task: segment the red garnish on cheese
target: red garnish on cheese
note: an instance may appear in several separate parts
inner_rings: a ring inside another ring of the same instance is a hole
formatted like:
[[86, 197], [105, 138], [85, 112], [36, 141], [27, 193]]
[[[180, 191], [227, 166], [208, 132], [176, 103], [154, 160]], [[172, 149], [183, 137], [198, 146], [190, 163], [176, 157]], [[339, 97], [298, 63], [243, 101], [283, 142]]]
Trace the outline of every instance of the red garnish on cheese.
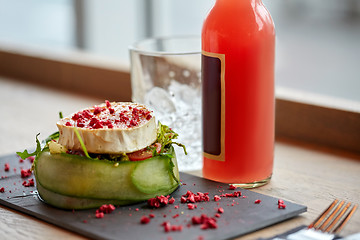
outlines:
[[[79, 127], [92, 129], [113, 128], [128, 128], [135, 127], [141, 124], [142, 122], [150, 120], [153, 116], [152, 117], [152, 112], [147, 109], [143, 106], [127, 104], [112, 105], [107, 99], [104, 104], [80, 111], [74, 114], [69, 121], [64, 124], [67, 126], [75, 126]], [[109, 112], [106, 111], [107, 108]]]

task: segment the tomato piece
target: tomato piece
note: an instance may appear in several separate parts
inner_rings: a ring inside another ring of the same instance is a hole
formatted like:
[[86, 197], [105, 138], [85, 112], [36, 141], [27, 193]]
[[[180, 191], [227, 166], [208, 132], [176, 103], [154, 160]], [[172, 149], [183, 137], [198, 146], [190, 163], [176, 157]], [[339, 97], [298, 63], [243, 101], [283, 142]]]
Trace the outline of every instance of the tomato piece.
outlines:
[[[132, 161], [139, 161], [147, 159], [152, 157], [153, 155], [153, 150], [145, 148], [138, 151], [131, 153], [128, 154], [129, 160]], [[160, 143], [156, 143], [151, 146], [151, 147], [155, 147], [157, 153], [160, 153], [161, 149], [161, 145]]]

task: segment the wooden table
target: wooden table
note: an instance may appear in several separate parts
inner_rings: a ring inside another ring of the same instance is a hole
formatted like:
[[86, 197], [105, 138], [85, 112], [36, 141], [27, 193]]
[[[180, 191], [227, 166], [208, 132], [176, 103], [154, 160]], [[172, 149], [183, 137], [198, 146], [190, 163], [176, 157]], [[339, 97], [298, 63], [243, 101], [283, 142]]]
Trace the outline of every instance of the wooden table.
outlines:
[[[320, 147], [281, 140], [277, 140], [275, 148], [275, 162], [273, 178], [269, 184], [253, 191], [303, 204], [308, 207], [308, 212], [292, 219], [244, 236], [238, 239], [255, 239], [261, 237], [269, 237], [301, 225], [307, 225], [329, 205], [333, 199], [337, 198], [360, 203], [360, 156], [334, 150], [325, 149]], [[90, 98], [52, 90], [7, 79], [0, 77], [0, 155], [11, 154], [15, 152], [34, 145], [35, 136], [39, 131], [44, 137], [57, 130], [55, 124], [60, 109], [66, 115], [84, 107], [90, 106], [103, 101], [103, 99]], [[4, 236], [8, 239], [83, 239], [81, 236], [4, 207], [0, 206], [0, 239]], [[360, 211], [357, 211], [341, 233], [345, 236], [360, 231]], [[193, 174], [201, 175], [200, 171], [194, 171]]]

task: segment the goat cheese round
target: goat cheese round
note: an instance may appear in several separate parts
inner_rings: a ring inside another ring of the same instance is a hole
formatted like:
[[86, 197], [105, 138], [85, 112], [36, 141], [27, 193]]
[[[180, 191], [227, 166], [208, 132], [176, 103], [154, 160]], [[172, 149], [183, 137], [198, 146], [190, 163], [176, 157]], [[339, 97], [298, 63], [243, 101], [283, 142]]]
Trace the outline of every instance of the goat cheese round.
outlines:
[[76, 128], [80, 136], [86, 147], [87, 151], [91, 153], [108, 154], [130, 153], [144, 148], [152, 144], [156, 140], [157, 134], [157, 130], [155, 118], [152, 111], [148, 110], [144, 105], [128, 102], [113, 102], [105, 101], [105, 103], [84, 109], [64, 118], [57, 122], [58, 129], [60, 134], [59, 139], [59, 143], [69, 149], [74, 150], [82, 150], [79, 140], [75, 133], [74, 128]]

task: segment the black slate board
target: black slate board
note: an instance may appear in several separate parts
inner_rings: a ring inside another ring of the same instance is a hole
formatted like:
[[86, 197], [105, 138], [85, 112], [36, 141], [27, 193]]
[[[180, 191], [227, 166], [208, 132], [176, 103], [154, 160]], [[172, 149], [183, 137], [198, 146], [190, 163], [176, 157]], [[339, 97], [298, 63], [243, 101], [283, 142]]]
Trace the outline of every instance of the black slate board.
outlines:
[[[21, 178], [20, 171], [31, 167], [30, 160], [20, 162], [18, 156], [14, 155], [0, 157], [0, 188], [4, 187], [5, 191], [0, 194], [0, 204], [74, 232], [95, 239], [169, 239], [200, 239], [228, 239], [249, 233], [295, 216], [307, 210], [306, 206], [285, 201], [286, 209], [278, 209], [277, 204], [278, 199], [243, 189], [235, 189], [242, 192], [242, 197], [236, 198], [223, 198], [217, 202], [213, 201], [213, 196], [223, 193], [231, 193], [235, 190], [229, 190], [228, 185], [193, 176], [185, 173], [180, 173], [182, 184], [172, 195], [176, 200], [174, 204], [158, 209], [150, 209], [145, 202], [133, 205], [118, 207], [110, 214], [106, 214], [101, 220], [95, 217], [95, 209], [76, 211], [70, 211], [54, 208], [39, 200], [35, 187], [24, 187], [21, 183], [35, 177]], [[191, 216], [199, 216], [204, 213], [211, 217], [215, 215], [219, 207], [223, 207], [224, 213], [217, 219], [218, 229], [201, 230], [199, 225], [191, 225]], [[186, 204], [180, 204], [180, 198], [189, 190], [193, 192], [208, 192], [211, 200], [207, 202], [199, 202], [196, 209], [190, 211]], [[161, 225], [164, 221], [168, 221], [173, 225], [183, 225], [183, 230], [166, 233]], [[141, 224], [140, 220], [143, 215], [147, 216], [152, 213], [156, 216], [147, 224]], [[4, 163], [9, 163], [11, 169], [5, 173], [4, 168]], [[261, 204], [254, 204], [255, 199], [261, 199]]]

